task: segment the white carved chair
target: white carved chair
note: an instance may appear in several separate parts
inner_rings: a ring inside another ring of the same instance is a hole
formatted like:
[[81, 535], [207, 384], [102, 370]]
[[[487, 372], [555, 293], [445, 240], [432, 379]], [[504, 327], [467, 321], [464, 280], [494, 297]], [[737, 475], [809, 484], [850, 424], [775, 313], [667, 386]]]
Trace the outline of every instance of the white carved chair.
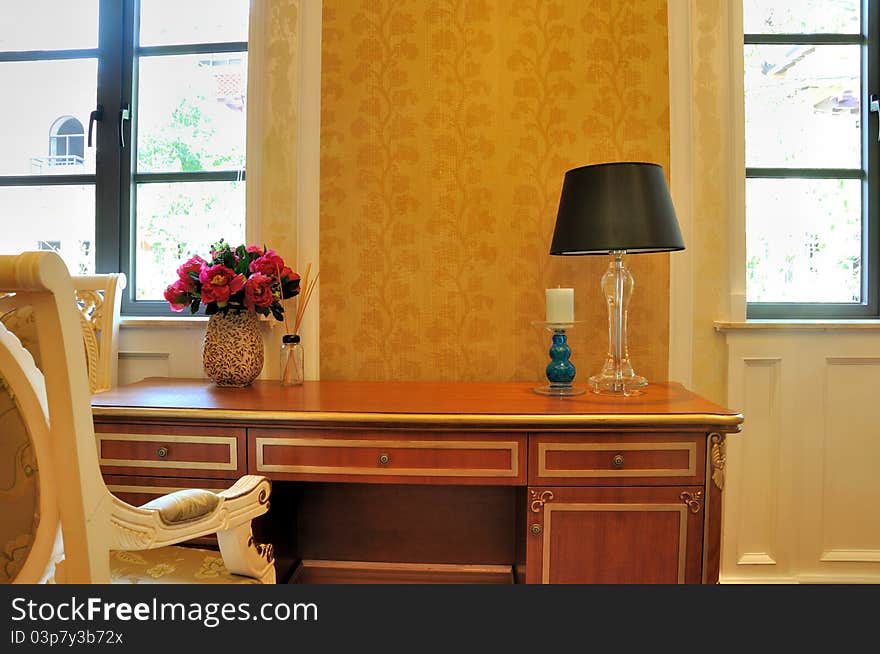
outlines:
[[[197, 489], [181, 490], [135, 508], [109, 493], [100, 474], [91, 415], [82, 334], [73, 302], [73, 283], [60, 257], [51, 252], [28, 252], [15, 256], [0, 256], [0, 294], [7, 293], [3, 301], [31, 308], [42, 364], [42, 373], [17, 337], [0, 322], [0, 512], [0, 582], [33, 583], [43, 581], [82, 583], [275, 583], [272, 546], [255, 544], [250, 521], [268, 511], [270, 481], [260, 476], [244, 476], [229, 489], [216, 493]], [[216, 532], [221, 554], [174, 544]]]
[[[79, 313], [79, 322], [84, 346], [90, 392], [95, 393], [108, 390], [117, 385], [118, 356], [118, 338], [121, 295], [126, 286], [126, 276], [121, 273], [72, 276], [75, 304]], [[34, 326], [32, 308], [28, 306], [16, 306], [9, 297], [0, 298], [0, 321], [18, 336], [40, 367], [40, 357], [38, 345], [34, 336]]]
[[85, 351], [91, 393], [106, 391], [117, 385], [118, 357], [118, 339], [121, 295], [126, 286], [126, 276], [121, 273], [72, 276], [75, 293], [75, 301], [80, 314], [80, 323]]

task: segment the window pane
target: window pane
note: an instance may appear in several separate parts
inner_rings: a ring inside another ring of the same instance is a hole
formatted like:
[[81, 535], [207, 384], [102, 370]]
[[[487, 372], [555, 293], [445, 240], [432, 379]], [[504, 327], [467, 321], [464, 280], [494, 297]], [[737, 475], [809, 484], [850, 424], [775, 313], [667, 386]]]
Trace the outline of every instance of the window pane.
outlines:
[[138, 172], [164, 172], [243, 169], [245, 160], [246, 115], [246, 80], [247, 58], [244, 52], [216, 54], [146, 57], [140, 60], [138, 116]]
[[783, 33], [800, 34], [837, 33], [858, 34], [860, 30], [860, 0], [786, 0], [782, 3], [778, 0], [743, 0], [743, 13], [744, 33], [749, 34], [774, 34]]
[[136, 274], [136, 300], [162, 300], [165, 287], [174, 281], [176, 269], [184, 259], [196, 254], [206, 258], [210, 255], [210, 246], [222, 238], [234, 246], [244, 243], [245, 233], [245, 185], [241, 182], [193, 182], [189, 183], [163, 183], [141, 184], [137, 187]]
[[140, 44], [144, 46], [197, 43], [235, 42], [248, 40], [248, 22], [249, 0], [149, 0], [141, 0]]
[[861, 180], [774, 179], [748, 179], [746, 183], [747, 302], [826, 302], [857, 303], [861, 301], [862, 231], [861, 206]]
[[745, 51], [746, 166], [754, 167], [860, 168], [860, 54], [858, 45], [824, 46], [802, 45], [746, 45]]
[[72, 274], [94, 274], [95, 246], [95, 186], [66, 186], [18, 187], [0, 186], [0, 230], [4, 236], [0, 240], [0, 254], [14, 254], [29, 250], [56, 250], [62, 256]]
[[0, 51], [54, 50], [65, 49], [82, 49], [98, 47], [98, 10], [99, 0], [28, 0], [24, 1], [4, 0], [0, 3]]
[[14, 90], [15, 101], [0, 102], [0, 125], [4, 125], [3, 146], [0, 150], [0, 175], [45, 175], [94, 173], [95, 167], [94, 149], [84, 148], [89, 115], [96, 105], [97, 59], [69, 60], [0, 63], [0, 88]]

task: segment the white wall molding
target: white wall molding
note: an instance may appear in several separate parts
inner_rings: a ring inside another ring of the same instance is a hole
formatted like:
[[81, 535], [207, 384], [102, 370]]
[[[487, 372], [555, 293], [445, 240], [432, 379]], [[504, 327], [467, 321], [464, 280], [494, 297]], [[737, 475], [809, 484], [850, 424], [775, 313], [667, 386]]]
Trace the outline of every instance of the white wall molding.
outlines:
[[735, 560], [737, 566], [777, 566], [776, 571], [786, 566], [786, 552], [780, 548], [780, 470], [783, 435], [780, 399], [783, 389], [783, 358], [775, 353], [739, 357], [739, 380], [735, 388], [742, 397], [742, 403], [750, 406], [749, 427], [761, 434], [761, 438], [744, 439], [733, 436], [732, 451], [731, 469], [733, 490], [727, 485], [727, 534], [729, 546], [725, 551], [728, 561]]
[[732, 172], [728, 185], [729, 192], [727, 213], [729, 261], [729, 321], [746, 321], [746, 270], [745, 175], [745, 122], [744, 99], [744, 52], [742, 2], [738, 0], [727, 1], [727, 37], [726, 50], [728, 54], [728, 78], [724, 96], [727, 100], [729, 122], [726, 131], [729, 149], [728, 169]]
[[823, 552], [820, 558], [821, 561], [856, 562], [875, 562], [880, 563], [880, 549], [836, 549], [834, 550], [827, 550]]

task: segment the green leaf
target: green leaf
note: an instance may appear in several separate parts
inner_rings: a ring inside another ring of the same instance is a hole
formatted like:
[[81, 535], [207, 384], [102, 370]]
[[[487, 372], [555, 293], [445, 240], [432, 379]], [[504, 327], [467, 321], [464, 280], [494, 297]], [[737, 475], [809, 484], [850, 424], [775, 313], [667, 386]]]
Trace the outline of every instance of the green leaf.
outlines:
[[218, 313], [218, 306], [216, 302], [213, 302], [206, 304], [205, 315], [211, 315]]
[[200, 307], [200, 299], [195, 297], [192, 301], [190, 308], [191, 314], [193, 314], [197, 313]]
[[291, 280], [286, 277], [282, 281], [282, 297], [285, 299], [298, 295], [300, 290], [300, 280]]

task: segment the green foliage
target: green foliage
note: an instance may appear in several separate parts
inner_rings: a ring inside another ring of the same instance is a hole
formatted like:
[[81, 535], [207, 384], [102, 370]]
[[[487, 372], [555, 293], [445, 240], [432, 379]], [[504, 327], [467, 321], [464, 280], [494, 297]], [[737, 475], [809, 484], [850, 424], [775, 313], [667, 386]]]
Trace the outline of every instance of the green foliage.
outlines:
[[150, 133], [143, 136], [138, 148], [138, 166], [140, 170], [196, 172], [208, 169], [224, 167], [237, 167], [241, 162], [233, 162], [233, 154], [226, 152], [212, 152], [207, 148], [216, 132], [211, 123], [210, 118], [204, 115], [201, 106], [207, 100], [202, 96], [182, 99], [158, 134]]

